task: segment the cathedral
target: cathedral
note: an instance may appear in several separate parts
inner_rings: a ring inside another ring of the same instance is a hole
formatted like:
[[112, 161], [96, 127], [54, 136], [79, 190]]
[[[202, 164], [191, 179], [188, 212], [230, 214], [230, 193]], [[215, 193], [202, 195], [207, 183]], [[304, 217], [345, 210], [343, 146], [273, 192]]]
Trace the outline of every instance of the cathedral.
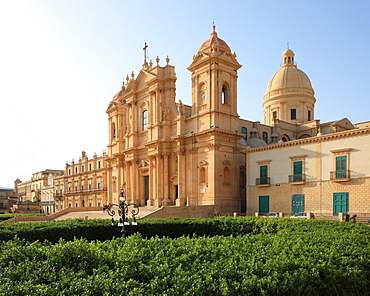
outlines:
[[167, 57], [165, 66], [160, 66], [159, 58], [153, 63], [145, 60], [140, 73], [126, 78], [126, 82], [110, 103], [108, 107], [109, 140], [107, 156], [108, 202], [115, 202], [122, 188], [128, 200], [139, 205], [157, 206], [193, 206], [214, 205], [215, 211], [227, 213], [246, 210], [245, 177], [245, 156], [242, 138], [247, 132], [249, 123], [239, 119], [237, 111], [237, 71], [241, 66], [227, 44], [217, 36], [214, 25], [210, 38], [202, 44], [188, 69], [191, 73], [192, 87], [192, 106], [187, 106], [180, 101], [176, 102], [176, 77], [175, 68], [169, 64], [170, 60]]
[[315, 118], [315, 92], [307, 75], [296, 66], [294, 52], [288, 48], [282, 55], [281, 67], [270, 80], [263, 98], [264, 124], [239, 118], [237, 90], [239, 62], [227, 43], [218, 37], [214, 24], [210, 36], [199, 48], [188, 69], [191, 73], [192, 97], [190, 106], [176, 100], [176, 73], [167, 56], [163, 67], [158, 56], [154, 63], [145, 59], [138, 75], [127, 76], [120, 90], [110, 102], [106, 111], [108, 118], [108, 148], [103, 154], [89, 159], [84, 151], [80, 160], [67, 165], [64, 175], [54, 177], [55, 211], [73, 207], [100, 207], [104, 204], [118, 202], [121, 194], [125, 195], [127, 201], [152, 208], [175, 207], [180, 211], [186, 207], [206, 208], [211, 206], [214, 212], [224, 215], [235, 213], [255, 214], [273, 211], [288, 215], [298, 212], [308, 211], [324, 217], [351, 212], [368, 215], [370, 203], [364, 194], [370, 190], [369, 175], [365, 164], [368, 160], [365, 147], [370, 139], [370, 122], [353, 124], [346, 118], [324, 124]]

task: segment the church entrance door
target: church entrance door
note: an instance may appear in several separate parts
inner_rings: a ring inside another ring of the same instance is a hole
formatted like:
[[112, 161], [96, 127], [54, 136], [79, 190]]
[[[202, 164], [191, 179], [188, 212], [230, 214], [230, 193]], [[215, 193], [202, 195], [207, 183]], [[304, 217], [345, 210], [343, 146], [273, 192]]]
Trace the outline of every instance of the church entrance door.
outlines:
[[144, 191], [145, 201], [145, 205], [147, 205], [147, 201], [149, 200], [149, 176], [144, 176]]

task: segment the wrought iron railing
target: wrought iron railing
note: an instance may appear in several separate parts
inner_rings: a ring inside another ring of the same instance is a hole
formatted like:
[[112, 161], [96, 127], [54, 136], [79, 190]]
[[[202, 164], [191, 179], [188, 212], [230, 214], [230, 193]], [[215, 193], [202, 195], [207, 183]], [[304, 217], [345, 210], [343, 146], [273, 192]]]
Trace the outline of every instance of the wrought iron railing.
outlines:
[[289, 183], [298, 182], [305, 182], [306, 180], [306, 174], [295, 174], [293, 175], [289, 175]]
[[270, 177], [262, 177], [260, 178], [256, 178], [256, 185], [266, 185], [270, 184]]
[[99, 187], [101, 188], [88, 189], [69, 191], [65, 191], [64, 195], [73, 194], [89, 193], [103, 191], [107, 191], [107, 188], [105, 187]]
[[350, 170], [338, 170], [336, 171], [331, 171], [330, 174], [330, 180], [335, 180], [350, 179]]

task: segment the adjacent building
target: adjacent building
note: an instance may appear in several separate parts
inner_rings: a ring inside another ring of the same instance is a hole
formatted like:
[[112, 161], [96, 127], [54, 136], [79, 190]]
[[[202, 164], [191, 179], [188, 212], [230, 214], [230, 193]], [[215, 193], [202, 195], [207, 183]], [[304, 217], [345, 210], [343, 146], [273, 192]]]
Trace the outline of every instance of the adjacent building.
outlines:
[[101, 207], [105, 204], [107, 204], [107, 177], [106, 152], [99, 156], [95, 154], [90, 159], [83, 150], [81, 158], [77, 161], [72, 160], [72, 162], [67, 164], [63, 175], [55, 177], [53, 181], [53, 185], [55, 206], [55, 211], [59, 211], [68, 207]]

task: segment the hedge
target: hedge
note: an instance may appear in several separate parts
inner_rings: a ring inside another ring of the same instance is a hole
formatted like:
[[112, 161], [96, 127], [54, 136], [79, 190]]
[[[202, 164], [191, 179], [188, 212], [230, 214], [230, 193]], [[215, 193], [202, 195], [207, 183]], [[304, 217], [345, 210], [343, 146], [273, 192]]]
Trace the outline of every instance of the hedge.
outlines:
[[0, 214], [0, 221], [4, 221], [12, 218], [16, 216], [45, 216], [45, 214], [19, 214], [9, 213], [7, 214]]
[[[177, 238], [183, 236], [207, 236], [209, 237], [218, 235], [227, 236], [231, 235], [236, 236], [247, 234], [268, 234], [297, 231], [302, 232], [312, 232], [320, 229], [323, 231], [349, 231], [354, 228], [358, 231], [369, 232], [369, 227], [359, 224], [332, 221], [292, 219], [286, 218], [272, 219], [257, 217], [240, 217], [236, 218], [228, 217], [216, 217], [205, 219], [183, 219], [179, 218], [157, 219], [146, 219], [138, 220], [138, 226], [126, 226], [128, 236], [134, 233], [140, 233], [143, 237], [148, 238], [157, 236], [162, 237]], [[75, 238], [84, 238], [88, 240], [98, 240], [102, 241], [121, 236], [121, 228], [116, 225], [112, 227], [110, 219], [98, 219], [94, 220], [82, 219], [70, 219], [62, 221], [34, 222], [0, 223], [0, 240], [7, 241], [16, 237], [32, 242], [39, 240], [42, 241], [47, 240], [53, 243], [58, 242], [60, 238], [67, 240], [72, 240]]]
[[[54, 244], [47, 242], [29, 242], [16, 238], [0, 245], [0, 295], [95, 295], [226, 295], [369, 295], [370, 277], [370, 270], [369, 232], [359, 227], [351, 227], [319, 228], [308, 231], [280, 231], [274, 234], [263, 234], [232, 236], [162, 238], [156, 237], [144, 238], [139, 234], [135, 234], [125, 239], [118, 238], [102, 242], [83, 239], [76, 239], [72, 241], [60, 240]], [[307, 225], [314, 226], [308, 220]], [[269, 224], [274, 222], [264, 221]]]

